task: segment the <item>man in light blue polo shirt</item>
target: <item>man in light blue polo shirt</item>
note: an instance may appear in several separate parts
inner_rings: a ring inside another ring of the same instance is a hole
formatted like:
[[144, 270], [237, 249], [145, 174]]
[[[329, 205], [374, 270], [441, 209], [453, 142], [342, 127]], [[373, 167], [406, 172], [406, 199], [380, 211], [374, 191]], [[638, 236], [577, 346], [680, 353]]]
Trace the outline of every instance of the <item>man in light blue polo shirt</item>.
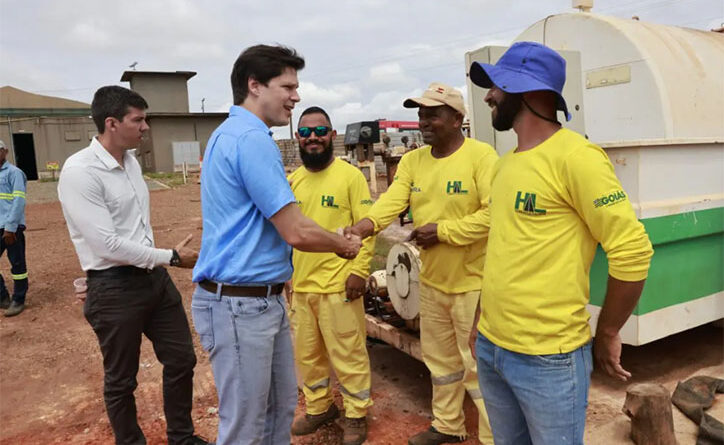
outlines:
[[231, 77], [234, 102], [227, 119], [211, 135], [205, 152], [201, 188], [203, 220], [202, 246], [193, 274], [193, 281], [198, 284], [192, 299], [192, 316], [203, 347], [209, 353], [219, 399], [219, 424], [217, 444], [288, 444], [297, 397], [292, 345], [284, 299], [281, 293], [285, 282], [291, 278], [291, 247], [305, 251], [334, 252], [345, 258], [355, 258], [362, 243], [358, 237], [347, 238], [323, 229], [302, 214], [286, 179], [280, 153], [271, 136], [270, 127], [287, 125], [294, 105], [299, 101], [297, 71], [304, 67], [304, 60], [292, 49], [280, 46], [257, 45], [246, 49], [235, 62]]

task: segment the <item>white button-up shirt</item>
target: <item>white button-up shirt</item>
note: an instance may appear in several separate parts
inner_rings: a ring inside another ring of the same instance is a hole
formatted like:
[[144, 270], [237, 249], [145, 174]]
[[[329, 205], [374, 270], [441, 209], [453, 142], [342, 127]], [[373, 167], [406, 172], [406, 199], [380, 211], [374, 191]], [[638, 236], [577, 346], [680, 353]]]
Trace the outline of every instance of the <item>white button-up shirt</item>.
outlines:
[[67, 225], [83, 270], [101, 270], [116, 266], [129, 265], [148, 269], [161, 265], [168, 265], [172, 256], [172, 250], [155, 248], [150, 219], [149, 194], [139, 163], [129, 150], [124, 155], [122, 167], [95, 137], [90, 145], [69, 157], [62, 168], [58, 188], [58, 193]]

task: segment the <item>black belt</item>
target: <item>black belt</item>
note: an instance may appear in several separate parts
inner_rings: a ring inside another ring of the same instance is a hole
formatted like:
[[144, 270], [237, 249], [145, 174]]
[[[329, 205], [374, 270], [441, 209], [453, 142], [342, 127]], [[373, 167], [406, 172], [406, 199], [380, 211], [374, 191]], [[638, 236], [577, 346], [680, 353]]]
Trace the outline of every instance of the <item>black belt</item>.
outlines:
[[[233, 297], [266, 297], [272, 295], [280, 295], [284, 288], [284, 283], [277, 283], [264, 286], [240, 286], [221, 284], [221, 295]], [[218, 289], [218, 283], [211, 281], [205, 280], [198, 283], [200, 287], [209, 292], [216, 293]]]
[[153, 273], [154, 269], [146, 269], [128, 265], [129, 266], [117, 266], [106, 269], [100, 270], [89, 270], [86, 272], [88, 277], [118, 277], [138, 275], [148, 275]]

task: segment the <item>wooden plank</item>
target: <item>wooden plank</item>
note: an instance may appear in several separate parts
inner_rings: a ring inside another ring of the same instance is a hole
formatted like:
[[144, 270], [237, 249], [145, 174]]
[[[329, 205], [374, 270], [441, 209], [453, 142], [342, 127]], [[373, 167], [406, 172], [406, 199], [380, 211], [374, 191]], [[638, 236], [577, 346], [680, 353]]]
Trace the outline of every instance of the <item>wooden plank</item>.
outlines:
[[382, 341], [421, 361], [422, 361], [422, 355], [419, 337], [403, 329], [397, 328], [368, 314], [365, 315], [366, 321], [367, 335]]

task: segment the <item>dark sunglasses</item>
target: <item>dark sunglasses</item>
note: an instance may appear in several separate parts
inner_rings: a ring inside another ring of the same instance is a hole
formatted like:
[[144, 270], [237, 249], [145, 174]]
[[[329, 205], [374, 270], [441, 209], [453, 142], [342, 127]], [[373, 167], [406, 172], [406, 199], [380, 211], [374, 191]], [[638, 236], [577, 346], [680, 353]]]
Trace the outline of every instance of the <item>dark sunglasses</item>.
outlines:
[[301, 137], [306, 138], [310, 137], [313, 131], [317, 137], [323, 137], [327, 135], [331, 128], [326, 126], [317, 126], [315, 127], [299, 127], [298, 132]]

